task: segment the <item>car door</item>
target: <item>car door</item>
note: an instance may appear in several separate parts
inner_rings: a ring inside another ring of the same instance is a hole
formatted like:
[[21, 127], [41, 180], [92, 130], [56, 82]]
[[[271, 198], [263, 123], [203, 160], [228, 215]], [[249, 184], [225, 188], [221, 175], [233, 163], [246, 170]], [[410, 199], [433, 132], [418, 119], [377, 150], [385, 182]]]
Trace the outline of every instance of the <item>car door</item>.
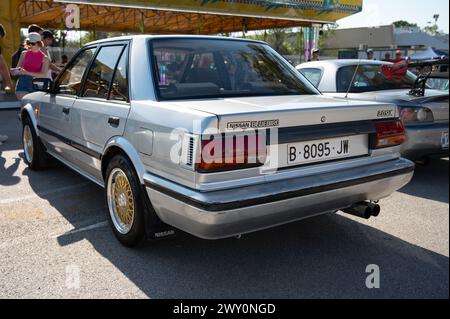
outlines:
[[50, 152], [60, 156], [67, 160], [71, 161], [71, 133], [70, 124], [71, 120], [70, 111], [81, 89], [82, 79], [88, 65], [94, 55], [95, 47], [82, 49], [77, 55], [63, 71], [57, 79], [55, 83], [53, 92], [44, 95], [41, 100], [38, 121], [40, 134], [45, 135], [43, 139], [46, 143], [46, 145]]
[[82, 89], [71, 110], [71, 134], [74, 144], [78, 151], [75, 160], [76, 165], [98, 180], [102, 180], [100, 158], [106, 144], [112, 137], [123, 135], [125, 124], [130, 108], [128, 94], [128, 81], [127, 77], [128, 63], [128, 43], [117, 43], [100, 46], [88, 70]]

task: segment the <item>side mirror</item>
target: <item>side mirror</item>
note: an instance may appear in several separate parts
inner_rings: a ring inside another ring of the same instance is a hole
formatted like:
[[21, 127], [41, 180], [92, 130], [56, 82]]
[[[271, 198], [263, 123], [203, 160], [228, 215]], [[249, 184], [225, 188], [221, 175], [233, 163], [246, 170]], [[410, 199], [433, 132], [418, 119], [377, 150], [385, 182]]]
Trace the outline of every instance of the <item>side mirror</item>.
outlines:
[[32, 80], [33, 89], [37, 91], [47, 92], [48, 93], [51, 91], [52, 87], [53, 81], [47, 78], [36, 78]]

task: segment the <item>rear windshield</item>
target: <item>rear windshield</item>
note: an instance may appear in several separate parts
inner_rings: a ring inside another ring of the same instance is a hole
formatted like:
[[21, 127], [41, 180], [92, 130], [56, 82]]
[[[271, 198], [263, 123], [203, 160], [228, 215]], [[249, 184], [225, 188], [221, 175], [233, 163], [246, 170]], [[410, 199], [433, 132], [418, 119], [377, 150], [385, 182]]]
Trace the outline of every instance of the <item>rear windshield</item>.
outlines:
[[359, 65], [355, 76], [356, 65], [341, 67], [338, 72], [336, 80], [338, 92], [347, 92], [349, 86], [353, 78], [353, 82], [350, 88], [350, 92], [355, 93], [395, 89], [410, 89], [416, 80], [416, 76], [405, 68], [402, 68], [394, 70], [391, 64], [365, 64]]
[[232, 40], [188, 39], [173, 38], [175, 39], [162, 39], [150, 41], [150, 47], [153, 60], [155, 84], [159, 98], [163, 100], [176, 99], [193, 99], [227, 97], [319, 94], [317, 90], [271, 48], [267, 45], [251, 42]]

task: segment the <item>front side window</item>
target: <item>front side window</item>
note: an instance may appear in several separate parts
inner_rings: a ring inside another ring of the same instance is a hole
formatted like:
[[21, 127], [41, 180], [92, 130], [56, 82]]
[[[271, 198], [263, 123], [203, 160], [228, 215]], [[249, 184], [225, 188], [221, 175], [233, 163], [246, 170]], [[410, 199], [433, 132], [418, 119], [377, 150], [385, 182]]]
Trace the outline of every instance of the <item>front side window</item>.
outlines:
[[318, 94], [317, 90], [300, 75], [269, 46], [255, 42], [250, 42], [234, 40], [184, 39], [175, 38], [155, 40], [150, 42], [153, 63], [155, 84], [160, 99], [164, 100], [250, 96], [300, 95], [307, 94]]
[[[405, 69], [397, 70], [393, 70], [391, 64], [368, 64], [366, 65], [358, 65], [358, 69], [356, 65], [342, 67], [338, 70], [336, 80], [338, 92], [346, 92], [350, 89], [350, 93], [359, 93], [383, 90], [404, 89], [410, 89], [415, 82], [416, 76]], [[355, 75], [355, 70], [357, 71]]]
[[83, 75], [87, 67], [95, 52], [95, 48], [88, 48], [79, 53], [75, 59], [63, 72], [60, 77], [56, 86], [57, 87], [56, 92], [60, 94], [76, 95], [80, 92]]
[[87, 75], [82, 96], [85, 97], [92, 97], [104, 99], [107, 99], [115, 68], [118, 61], [125, 46], [119, 45], [121, 46], [110, 46], [102, 47], [96, 57]]
[[306, 69], [301, 69], [300, 72], [302, 74], [317, 88], [319, 85], [320, 81], [322, 77], [322, 72], [320, 69], [314, 68], [304, 68]]

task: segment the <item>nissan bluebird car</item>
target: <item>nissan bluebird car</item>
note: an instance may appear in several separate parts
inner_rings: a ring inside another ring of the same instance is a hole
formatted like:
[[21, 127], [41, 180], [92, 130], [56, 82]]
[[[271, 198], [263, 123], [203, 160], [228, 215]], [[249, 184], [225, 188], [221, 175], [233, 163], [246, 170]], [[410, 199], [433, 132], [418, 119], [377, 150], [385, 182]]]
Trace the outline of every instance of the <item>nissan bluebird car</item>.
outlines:
[[349, 101], [324, 96], [277, 53], [263, 42], [215, 37], [179, 36], [142, 36], [105, 39], [88, 44], [79, 51], [55, 80], [36, 79], [32, 82], [38, 91], [23, 97], [20, 115], [23, 126], [24, 160], [32, 170], [43, 169], [50, 158], [54, 158], [104, 188], [109, 217], [114, 233], [124, 245], [133, 246], [145, 238], [159, 238], [172, 235], [178, 229], [205, 239], [215, 239], [234, 236], [339, 210], [365, 218], [379, 215], [380, 209], [376, 201], [386, 197], [409, 182], [413, 174], [414, 164], [400, 157], [399, 149], [406, 135], [395, 104]]
[[406, 142], [402, 145], [401, 152], [402, 156], [414, 160], [424, 161], [431, 157], [449, 157], [449, 91], [437, 90], [428, 88], [423, 90], [422, 94], [411, 94], [416, 83], [417, 76], [405, 69], [397, 73], [390, 71], [390, 67], [394, 64], [389, 62], [362, 60], [329, 60], [304, 63], [296, 67], [304, 75], [325, 95], [341, 98], [347, 96], [352, 99], [359, 100], [368, 100], [394, 104], [398, 106], [401, 119], [406, 127]]

